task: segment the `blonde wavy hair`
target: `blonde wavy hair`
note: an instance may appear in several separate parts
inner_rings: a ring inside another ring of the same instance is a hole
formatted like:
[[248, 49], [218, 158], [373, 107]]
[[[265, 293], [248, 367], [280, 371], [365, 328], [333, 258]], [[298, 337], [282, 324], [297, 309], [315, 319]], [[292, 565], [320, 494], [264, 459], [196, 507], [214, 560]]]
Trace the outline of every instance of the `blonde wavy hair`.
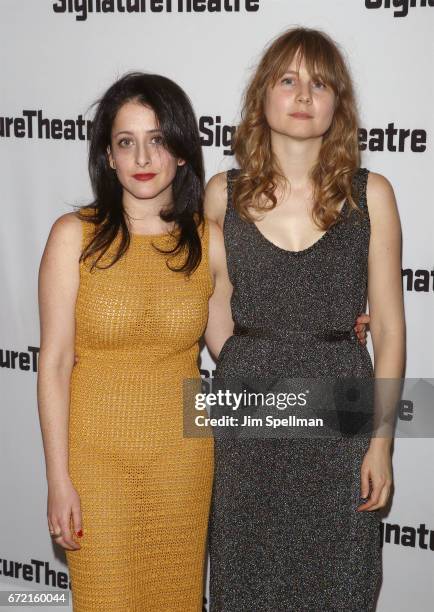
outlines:
[[266, 50], [244, 93], [240, 124], [234, 138], [233, 149], [241, 171], [234, 180], [233, 191], [234, 205], [241, 217], [250, 222], [255, 221], [248, 209], [258, 212], [273, 209], [277, 203], [275, 192], [278, 185], [286, 186], [286, 180], [272, 151], [270, 129], [265, 118], [264, 105], [267, 88], [274, 86], [287, 70], [294, 57], [300, 62], [304, 58], [309, 74], [318, 78], [333, 90], [336, 97], [335, 110], [331, 126], [324, 135], [318, 158], [311, 172], [314, 204], [312, 212], [313, 220], [320, 229], [326, 230], [338, 220], [340, 206], [346, 197], [352, 209], [359, 209], [352, 196], [352, 179], [360, 164], [358, 141], [358, 119], [352, 81], [344, 59], [335, 42], [323, 32], [306, 28], [295, 28], [287, 31], [274, 40]]

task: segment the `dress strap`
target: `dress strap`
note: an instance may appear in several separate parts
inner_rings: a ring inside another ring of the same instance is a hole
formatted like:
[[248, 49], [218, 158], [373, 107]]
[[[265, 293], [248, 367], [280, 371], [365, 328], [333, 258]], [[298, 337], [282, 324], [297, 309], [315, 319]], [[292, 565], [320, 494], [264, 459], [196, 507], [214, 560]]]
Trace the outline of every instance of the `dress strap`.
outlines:
[[367, 182], [368, 178], [369, 170], [365, 168], [359, 168], [356, 172], [353, 179], [354, 195], [360, 209], [367, 211], [368, 210], [367, 203]]
[[228, 170], [226, 174], [227, 178], [227, 208], [232, 210], [233, 206], [233, 186], [234, 182], [240, 171], [239, 169], [233, 168]]

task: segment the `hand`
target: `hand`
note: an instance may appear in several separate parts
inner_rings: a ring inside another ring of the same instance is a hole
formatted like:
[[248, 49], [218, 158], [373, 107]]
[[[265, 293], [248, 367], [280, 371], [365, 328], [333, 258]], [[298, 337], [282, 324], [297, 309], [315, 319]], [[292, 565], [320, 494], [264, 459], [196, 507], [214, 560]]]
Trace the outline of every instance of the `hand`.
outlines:
[[360, 344], [365, 346], [366, 342], [366, 332], [367, 326], [370, 321], [370, 316], [365, 313], [361, 314], [356, 320], [356, 324], [353, 326]]
[[358, 506], [357, 511], [376, 510], [385, 506], [389, 498], [393, 480], [392, 475], [392, 464], [390, 448], [388, 445], [383, 447], [370, 447], [366, 453], [361, 466], [361, 498], [369, 498], [368, 501]]
[[54, 542], [68, 550], [77, 550], [81, 548], [79, 544], [73, 540], [71, 529], [71, 518], [73, 525], [74, 531], [80, 538], [82, 533], [82, 519], [79, 495], [68, 478], [59, 482], [49, 484], [48, 493], [47, 516], [50, 533], [61, 534], [57, 536], [52, 536]]

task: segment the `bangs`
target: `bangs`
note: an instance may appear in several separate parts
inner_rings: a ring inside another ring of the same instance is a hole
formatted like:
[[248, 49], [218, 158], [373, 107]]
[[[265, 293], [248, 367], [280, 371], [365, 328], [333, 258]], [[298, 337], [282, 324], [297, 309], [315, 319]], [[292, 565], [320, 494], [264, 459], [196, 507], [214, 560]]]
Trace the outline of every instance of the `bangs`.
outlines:
[[311, 77], [319, 79], [331, 88], [337, 95], [340, 89], [343, 77], [341, 64], [341, 60], [332, 43], [324, 36], [313, 35], [308, 31], [296, 31], [283, 38], [270, 51], [274, 56], [271, 60], [269, 79], [273, 87], [286, 72], [291, 64], [296, 57], [296, 70], [297, 72], [303, 59], [306, 63], [306, 67]]

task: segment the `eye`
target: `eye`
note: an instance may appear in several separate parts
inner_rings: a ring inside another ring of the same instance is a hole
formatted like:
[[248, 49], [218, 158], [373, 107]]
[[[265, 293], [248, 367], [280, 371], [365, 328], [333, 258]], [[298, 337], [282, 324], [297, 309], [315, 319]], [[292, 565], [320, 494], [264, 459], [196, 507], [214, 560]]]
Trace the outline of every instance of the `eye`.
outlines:
[[164, 141], [163, 136], [159, 135], [157, 135], [153, 137], [151, 141], [152, 144], [161, 145], [165, 142]]
[[316, 80], [312, 82], [314, 86], [315, 87], [319, 89], [325, 89], [327, 85], [320, 80]]
[[122, 147], [128, 147], [132, 142], [132, 140], [130, 138], [126, 137], [119, 140], [118, 145]]
[[281, 81], [282, 84], [288, 84], [290, 85], [294, 83], [294, 81], [293, 77], [284, 77]]

